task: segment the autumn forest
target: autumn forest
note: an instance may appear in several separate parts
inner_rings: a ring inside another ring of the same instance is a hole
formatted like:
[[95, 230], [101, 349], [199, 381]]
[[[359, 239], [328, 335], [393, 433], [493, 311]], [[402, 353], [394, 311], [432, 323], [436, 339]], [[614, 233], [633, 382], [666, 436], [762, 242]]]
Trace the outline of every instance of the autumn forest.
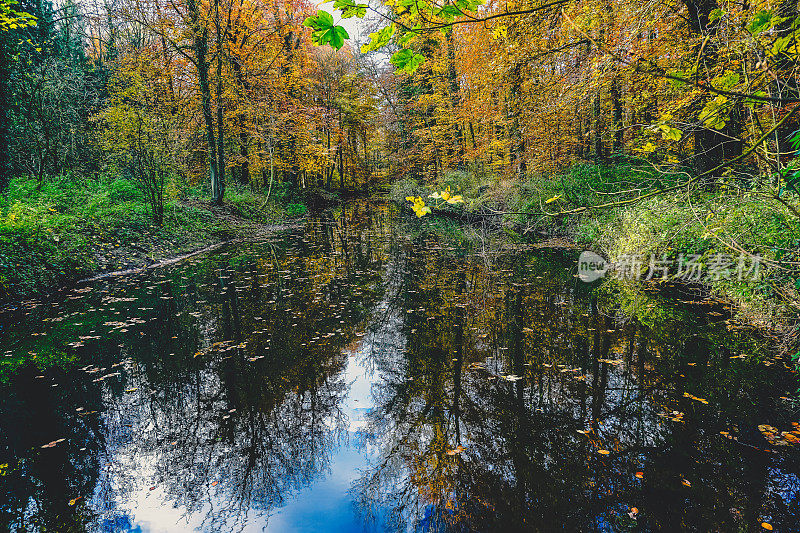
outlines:
[[0, 531], [194, 531], [799, 531], [800, 521], [800, 134], [800, 4], [795, 0], [220, 0], [0, 0]]

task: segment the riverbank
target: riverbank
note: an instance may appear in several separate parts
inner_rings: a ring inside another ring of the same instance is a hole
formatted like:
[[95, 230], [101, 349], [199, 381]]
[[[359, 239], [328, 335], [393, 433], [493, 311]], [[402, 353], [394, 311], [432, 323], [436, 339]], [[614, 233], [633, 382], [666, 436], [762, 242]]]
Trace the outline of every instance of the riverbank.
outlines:
[[[410, 180], [397, 181], [391, 193], [392, 200], [407, 204], [407, 196], [426, 198], [433, 192], [449, 187], [464, 198], [464, 205], [443, 204], [434, 208], [434, 215], [489, 226], [512, 238], [531, 242], [556, 237], [583, 249], [592, 250], [617, 263], [639, 261], [642, 281], [655, 284], [666, 274], [670, 282], [687, 281], [687, 271], [693, 264], [698, 276], [688, 281], [700, 283], [709, 295], [730, 302], [735, 320], [778, 333], [791, 353], [796, 352], [797, 330], [800, 323], [800, 219], [797, 215], [798, 197], [793, 193], [773, 198], [768, 187], [753, 181], [746, 186], [720, 180], [711, 188], [681, 189], [647, 198], [636, 203], [592, 208], [626, 197], [625, 191], [644, 191], [668, 187], [687, 179], [679, 175], [661, 175], [629, 162], [612, 166], [581, 164], [554, 175], [532, 175], [519, 179], [505, 181], [475, 170], [449, 173], [436, 183], [423, 187]], [[662, 269], [648, 276], [651, 262]]]
[[81, 279], [109, 272], [139, 269], [237, 238], [247, 238], [279, 230], [306, 213], [306, 206], [296, 200], [274, 195], [270, 198], [247, 187], [232, 186], [228, 188], [224, 207], [210, 204], [199, 189], [187, 188], [181, 191], [166, 190], [163, 226], [152, 224], [149, 208], [142, 193], [128, 180], [99, 176], [94, 178], [59, 177], [47, 179], [41, 183], [30, 179], [17, 179], [12, 182], [8, 196], [0, 199], [0, 303], [39, 296], [58, 287], [72, 284]]

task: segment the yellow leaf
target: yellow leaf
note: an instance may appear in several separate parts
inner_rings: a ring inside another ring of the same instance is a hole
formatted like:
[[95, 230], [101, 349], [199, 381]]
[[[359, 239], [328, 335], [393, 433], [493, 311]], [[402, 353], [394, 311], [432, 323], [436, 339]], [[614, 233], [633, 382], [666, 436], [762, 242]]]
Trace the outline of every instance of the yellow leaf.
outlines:
[[649, 142], [643, 146], [640, 150], [643, 152], [647, 153], [651, 153], [655, 151], [657, 147], [650, 142]]
[[547, 199], [545, 203], [548, 204], [553, 202], [561, 198], [562, 196], [563, 195], [558, 195], [548, 199]]

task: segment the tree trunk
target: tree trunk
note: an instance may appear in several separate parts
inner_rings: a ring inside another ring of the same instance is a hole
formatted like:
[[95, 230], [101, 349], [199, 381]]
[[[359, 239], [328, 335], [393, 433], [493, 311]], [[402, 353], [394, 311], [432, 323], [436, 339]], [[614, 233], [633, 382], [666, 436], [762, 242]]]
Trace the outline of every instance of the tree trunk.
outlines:
[[595, 161], [600, 161], [604, 159], [602, 139], [602, 126], [601, 105], [600, 96], [599, 94], [595, 96], [593, 107], [593, 152]]
[[4, 195], [7, 191], [12, 177], [13, 171], [10, 158], [11, 144], [10, 121], [9, 112], [12, 98], [11, 97], [10, 77], [12, 57], [12, 42], [13, 36], [12, 32], [0, 31], [0, 195]]
[[222, 94], [223, 90], [222, 83], [222, 67], [223, 45], [219, 14], [219, 0], [216, 0], [215, 5], [216, 41], [217, 49], [217, 83], [216, 87], [217, 107], [217, 129], [218, 133], [217, 148], [218, 152], [217, 161], [219, 175], [217, 193], [213, 198], [214, 203], [221, 206], [224, 200], [225, 186], [224, 133], [224, 128]]
[[[449, 91], [453, 114], [456, 114], [460, 105], [460, 89], [455, 64], [455, 56], [452, 29], [446, 33], [447, 54], [448, 62], [448, 73]], [[457, 120], [453, 126], [455, 159], [456, 163], [459, 168], [463, 167], [464, 149], [463, 132]]]
[[622, 125], [622, 107], [620, 99], [619, 80], [614, 76], [611, 84], [610, 95], [612, 108], [613, 136], [613, 140], [612, 151], [614, 155], [622, 155], [623, 151], [623, 139], [624, 131]]
[[214, 121], [211, 105], [211, 98], [209, 77], [208, 48], [208, 27], [201, 27], [199, 9], [195, 0], [187, 0], [187, 7], [192, 28], [194, 34], [193, 45], [196, 57], [196, 65], [198, 72], [198, 87], [200, 92], [202, 111], [206, 129], [206, 135], [208, 146], [208, 159], [212, 199], [216, 202], [222, 200], [220, 175], [218, 167], [216, 141]]

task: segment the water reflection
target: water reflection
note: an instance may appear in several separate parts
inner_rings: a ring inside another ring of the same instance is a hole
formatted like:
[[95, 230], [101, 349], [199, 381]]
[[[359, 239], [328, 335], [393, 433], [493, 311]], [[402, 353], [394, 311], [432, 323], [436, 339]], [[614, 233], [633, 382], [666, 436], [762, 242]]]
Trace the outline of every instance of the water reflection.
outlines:
[[792, 432], [800, 414], [784, 397], [798, 385], [754, 333], [727, 327], [725, 307], [676, 290], [651, 293], [624, 286], [592, 288], [574, 279], [571, 254], [537, 249], [481, 255], [459, 230], [406, 225], [392, 207], [361, 203], [318, 216], [301, 229], [258, 243], [241, 243], [169, 268], [80, 287], [51, 302], [30, 303], [0, 316], [0, 340], [6, 352], [0, 360], [0, 529], [79, 531], [501, 531], [739, 531], [768, 521], [778, 532], [798, 530], [798, 456], [793, 447], [768, 444], [757, 427], [765, 423]]

